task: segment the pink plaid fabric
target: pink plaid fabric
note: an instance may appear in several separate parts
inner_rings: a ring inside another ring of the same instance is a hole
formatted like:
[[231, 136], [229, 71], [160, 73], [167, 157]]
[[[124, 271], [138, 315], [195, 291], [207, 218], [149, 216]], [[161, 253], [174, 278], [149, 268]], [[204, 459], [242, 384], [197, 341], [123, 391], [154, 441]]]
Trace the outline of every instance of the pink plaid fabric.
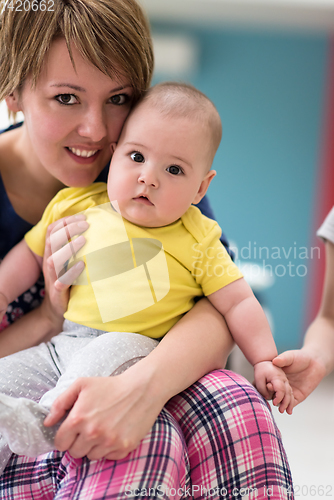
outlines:
[[207, 498], [216, 500], [224, 498], [229, 499], [270, 499], [281, 500], [294, 498], [291, 474], [279, 431], [273, 419], [271, 411], [266, 402], [253, 387], [242, 377], [230, 371], [224, 370], [211, 373], [182, 393], [174, 397], [166, 406], [178, 422], [186, 441], [190, 465], [190, 474], [193, 497], [197, 499]]
[[279, 433], [267, 404], [246, 380], [231, 372], [222, 370], [213, 372], [170, 401], [161, 413], [151, 431], [136, 450], [120, 461], [74, 459], [67, 453], [54, 452], [34, 459], [13, 455], [0, 480], [0, 498], [15, 500], [79, 500], [137, 499], [141, 498], [156, 499], [246, 499], [290, 500], [294, 498], [290, 470]]

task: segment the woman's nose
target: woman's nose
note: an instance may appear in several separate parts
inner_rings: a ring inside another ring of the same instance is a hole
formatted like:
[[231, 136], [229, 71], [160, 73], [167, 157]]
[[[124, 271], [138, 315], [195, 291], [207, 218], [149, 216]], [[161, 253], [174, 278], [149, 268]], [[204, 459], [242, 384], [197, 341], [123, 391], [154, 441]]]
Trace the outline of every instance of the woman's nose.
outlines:
[[78, 132], [80, 136], [88, 139], [93, 142], [98, 143], [106, 137], [107, 133], [107, 127], [106, 118], [103, 110], [97, 109], [89, 109], [82, 117], [81, 123], [78, 128]]

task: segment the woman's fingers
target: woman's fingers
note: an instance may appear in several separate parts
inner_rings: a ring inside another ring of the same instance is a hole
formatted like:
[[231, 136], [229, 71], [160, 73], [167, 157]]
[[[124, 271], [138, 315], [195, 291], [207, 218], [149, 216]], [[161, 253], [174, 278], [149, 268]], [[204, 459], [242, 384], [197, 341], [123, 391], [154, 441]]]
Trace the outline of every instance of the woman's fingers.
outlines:
[[61, 276], [57, 279], [55, 283], [55, 287], [57, 291], [62, 291], [62, 290], [67, 288], [72, 285], [82, 272], [85, 267], [85, 263], [83, 261], [79, 261], [71, 267]]
[[[142, 387], [133, 387], [132, 377], [123, 377], [125, 373], [114, 377], [86, 377], [78, 379], [61, 395], [54, 401], [50, 414], [45, 421], [46, 426], [52, 425], [68, 411], [69, 413], [59, 429], [55, 438], [55, 445], [58, 450], [63, 451], [67, 450], [75, 458], [86, 456], [92, 460], [104, 457], [123, 458], [138, 446], [141, 439], [145, 436], [152, 426], [159, 412], [160, 406], [156, 407], [156, 402], [147, 396]], [[153, 404], [153, 410], [148, 408]]]
[[65, 416], [68, 411], [72, 408], [78, 397], [82, 389], [81, 379], [77, 379], [70, 387], [59, 396], [53, 404], [49, 413], [44, 421], [44, 426], [52, 426], [56, 424], [61, 418]]
[[77, 223], [79, 222], [86, 221], [86, 217], [83, 213], [79, 213], [81, 214], [78, 214], [62, 218], [55, 221], [48, 226], [48, 233], [55, 232], [67, 225], [69, 225], [73, 223]]
[[[76, 238], [68, 243], [57, 251], [53, 252], [49, 260], [53, 259], [52, 260], [58, 280], [66, 284], [70, 284], [73, 282], [69, 282], [65, 275], [67, 268], [68, 261], [73, 257], [75, 257], [76, 253], [82, 248], [86, 241], [83, 235], [81, 235]], [[82, 270], [79, 272], [79, 275]]]
[[79, 214], [81, 215], [63, 218], [49, 226], [49, 230], [47, 236], [50, 238], [52, 254], [56, 252], [69, 242], [73, 237], [78, 235], [82, 233], [88, 229], [89, 225], [86, 221], [84, 214]]
[[86, 240], [81, 234], [88, 229], [89, 226], [83, 214], [62, 218], [49, 226], [48, 230], [46, 247], [52, 247], [47, 256], [48, 260], [48, 264], [50, 268], [54, 265], [55, 276], [58, 280], [57, 289], [62, 290], [62, 285], [70, 286], [80, 274], [84, 267], [84, 263], [77, 263], [69, 269], [67, 269], [68, 261], [75, 256], [78, 251], [82, 248]]

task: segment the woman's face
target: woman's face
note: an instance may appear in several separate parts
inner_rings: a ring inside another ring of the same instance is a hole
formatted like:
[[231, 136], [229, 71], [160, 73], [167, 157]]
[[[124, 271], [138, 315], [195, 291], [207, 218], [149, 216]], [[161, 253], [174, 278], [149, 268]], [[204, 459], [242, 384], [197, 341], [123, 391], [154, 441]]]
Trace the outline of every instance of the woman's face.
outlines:
[[133, 91], [126, 78], [114, 80], [104, 74], [91, 64], [83, 59], [79, 52], [73, 47], [74, 70], [64, 39], [59, 39], [53, 42], [35, 88], [31, 88], [31, 80], [27, 80], [20, 94], [16, 96], [19, 108], [24, 114], [24, 135], [27, 148], [26, 154], [32, 156], [36, 162], [36, 168], [42, 168], [66, 185], [78, 187], [86, 186], [93, 182], [111, 158], [111, 144], [117, 142], [124, 122], [131, 108]]

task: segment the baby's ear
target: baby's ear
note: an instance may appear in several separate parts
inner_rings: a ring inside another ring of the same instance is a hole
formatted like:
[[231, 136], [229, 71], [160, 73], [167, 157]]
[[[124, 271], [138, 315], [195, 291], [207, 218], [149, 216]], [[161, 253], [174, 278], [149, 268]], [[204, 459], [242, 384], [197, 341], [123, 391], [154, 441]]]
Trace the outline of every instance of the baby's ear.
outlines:
[[198, 204], [205, 195], [210, 184], [212, 180], [215, 176], [216, 175], [216, 171], [214, 170], [210, 170], [206, 175], [202, 181], [200, 185], [199, 189], [192, 203], [194, 204]]
[[111, 152], [111, 154], [113, 154], [116, 148], [117, 144], [115, 141], [113, 144], [112, 142], [110, 146]]
[[21, 111], [22, 111], [22, 106], [21, 108], [18, 92], [17, 90], [7, 96], [5, 99], [6, 104], [10, 112], [17, 113]]

